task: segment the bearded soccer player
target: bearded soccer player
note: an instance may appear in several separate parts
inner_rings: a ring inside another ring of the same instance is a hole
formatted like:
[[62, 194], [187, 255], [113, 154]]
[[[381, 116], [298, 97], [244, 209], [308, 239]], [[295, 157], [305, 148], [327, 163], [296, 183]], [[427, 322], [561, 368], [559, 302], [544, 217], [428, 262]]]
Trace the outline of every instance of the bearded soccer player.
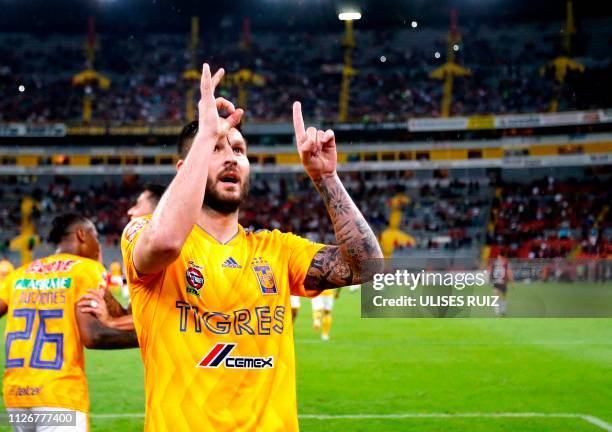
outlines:
[[8, 313], [5, 344], [6, 362], [3, 385], [4, 401], [9, 413], [16, 409], [32, 414], [56, 410], [76, 410], [76, 425], [69, 430], [82, 431], [88, 430], [89, 397], [84, 368], [84, 356], [83, 347], [98, 349], [127, 348], [138, 346], [135, 333], [113, 330], [102, 325], [93, 315], [80, 313], [75, 306], [77, 300], [89, 288], [105, 284], [104, 268], [98, 261], [100, 250], [96, 229], [92, 222], [76, 214], [65, 214], [54, 219], [48, 240], [57, 245], [57, 253], [35, 261], [12, 272], [0, 287], [0, 316]]
[[[333, 131], [305, 130], [299, 103], [294, 104], [294, 123], [299, 153], [306, 171], [321, 194], [336, 230], [338, 246], [316, 244], [292, 234], [275, 231], [247, 232], [238, 223], [238, 209], [247, 194], [250, 170], [244, 137], [236, 128], [243, 112], [221, 98], [214, 99], [214, 89], [223, 75], [222, 68], [212, 77], [207, 63], [202, 71], [199, 128], [189, 148], [181, 148], [176, 174], [152, 216], [134, 220], [126, 227], [122, 239], [122, 249], [131, 296], [135, 324], [145, 367], [146, 406], [145, 431], [185, 431], [194, 430], [229, 431], [298, 431], [293, 334], [290, 315], [290, 294], [304, 296], [325, 289], [349, 285], [372, 277], [364, 263], [369, 259], [383, 260], [375, 236], [343, 187], [336, 172], [336, 148]], [[227, 119], [219, 118], [220, 107], [230, 113]]]

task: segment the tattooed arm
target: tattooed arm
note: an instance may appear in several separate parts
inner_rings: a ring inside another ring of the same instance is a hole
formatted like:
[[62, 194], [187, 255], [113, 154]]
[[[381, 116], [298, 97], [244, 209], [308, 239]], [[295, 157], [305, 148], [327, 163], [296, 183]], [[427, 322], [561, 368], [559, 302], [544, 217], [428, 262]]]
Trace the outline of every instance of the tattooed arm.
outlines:
[[381, 271], [383, 255], [375, 235], [345, 189], [337, 175], [322, 178], [314, 183], [322, 197], [330, 216], [336, 235], [337, 246], [325, 246], [314, 257], [305, 280], [305, 288], [320, 290], [339, 287], [366, 282], [372, 279], [374, 273]]
[[301, 159], [306, 171], [320, 193], [331, 218], [336, 236], [337, 246], [325, 246], [314, 257], [305, 280], [305, 289], [322, 290], [366, 282], [372, 279], [374, 273], [382, 271], [383, 257], [379, 244], [373, 232], [343, 186], [336, 172], [337, 153], [334, 133], [331, 129], [324, 132], [311, 127], [305, 131], [300, 102], [296, 102], [293, 107], [293, 118], [297, 144]]

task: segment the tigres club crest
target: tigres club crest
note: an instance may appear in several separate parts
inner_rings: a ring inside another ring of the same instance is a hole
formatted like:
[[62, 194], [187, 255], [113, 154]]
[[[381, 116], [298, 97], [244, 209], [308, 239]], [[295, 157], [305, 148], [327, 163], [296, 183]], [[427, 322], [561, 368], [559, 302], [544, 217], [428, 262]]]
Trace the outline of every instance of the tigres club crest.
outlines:
[[196, 264], [192, 261], [189, 261], [189, 265], [186, 271], [185, 275], [187, 284], [186, 289], [186, 293], [194, 295], [199, 297], [200, 291], [204, 284], [204, 277], [201, 271], [202, 267]]
[[255, 258], [252, 264], [252, 268], [256, 276], [261, 292], [265, 295], [278, 294], [277, 286], [274, 275], [270, 266], [266, 261], [260, 258]]

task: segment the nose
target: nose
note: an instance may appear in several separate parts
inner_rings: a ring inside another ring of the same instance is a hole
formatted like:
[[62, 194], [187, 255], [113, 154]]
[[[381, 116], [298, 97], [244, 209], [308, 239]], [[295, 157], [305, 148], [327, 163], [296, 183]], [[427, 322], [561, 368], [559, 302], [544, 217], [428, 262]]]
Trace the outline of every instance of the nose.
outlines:
[[237, 156], [233, 149], [231, 145], [228, 144], [224, 146], [223, 157], [223, 162], [224, 166], [231, 165], [237, 165], [238, 159], [237, 161]]

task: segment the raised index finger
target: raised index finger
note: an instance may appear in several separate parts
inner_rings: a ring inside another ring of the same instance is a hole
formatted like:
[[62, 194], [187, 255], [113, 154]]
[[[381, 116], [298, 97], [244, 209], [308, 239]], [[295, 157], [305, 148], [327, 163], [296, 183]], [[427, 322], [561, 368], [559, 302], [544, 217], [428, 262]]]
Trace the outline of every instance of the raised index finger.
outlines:
[[299, 142], [304, 139], [306, 134], [304, 124], [301, 108], [301, 103], [296, 101], [293, 105], [293, 123], [296, 136]]
[[208, 101], [212, 98], [214, 99], [213, 95], [214, 89], [209, 65], [206, 63], [204, 63], [202, 71], [200, 88], [201, 92], [201, 99]]

